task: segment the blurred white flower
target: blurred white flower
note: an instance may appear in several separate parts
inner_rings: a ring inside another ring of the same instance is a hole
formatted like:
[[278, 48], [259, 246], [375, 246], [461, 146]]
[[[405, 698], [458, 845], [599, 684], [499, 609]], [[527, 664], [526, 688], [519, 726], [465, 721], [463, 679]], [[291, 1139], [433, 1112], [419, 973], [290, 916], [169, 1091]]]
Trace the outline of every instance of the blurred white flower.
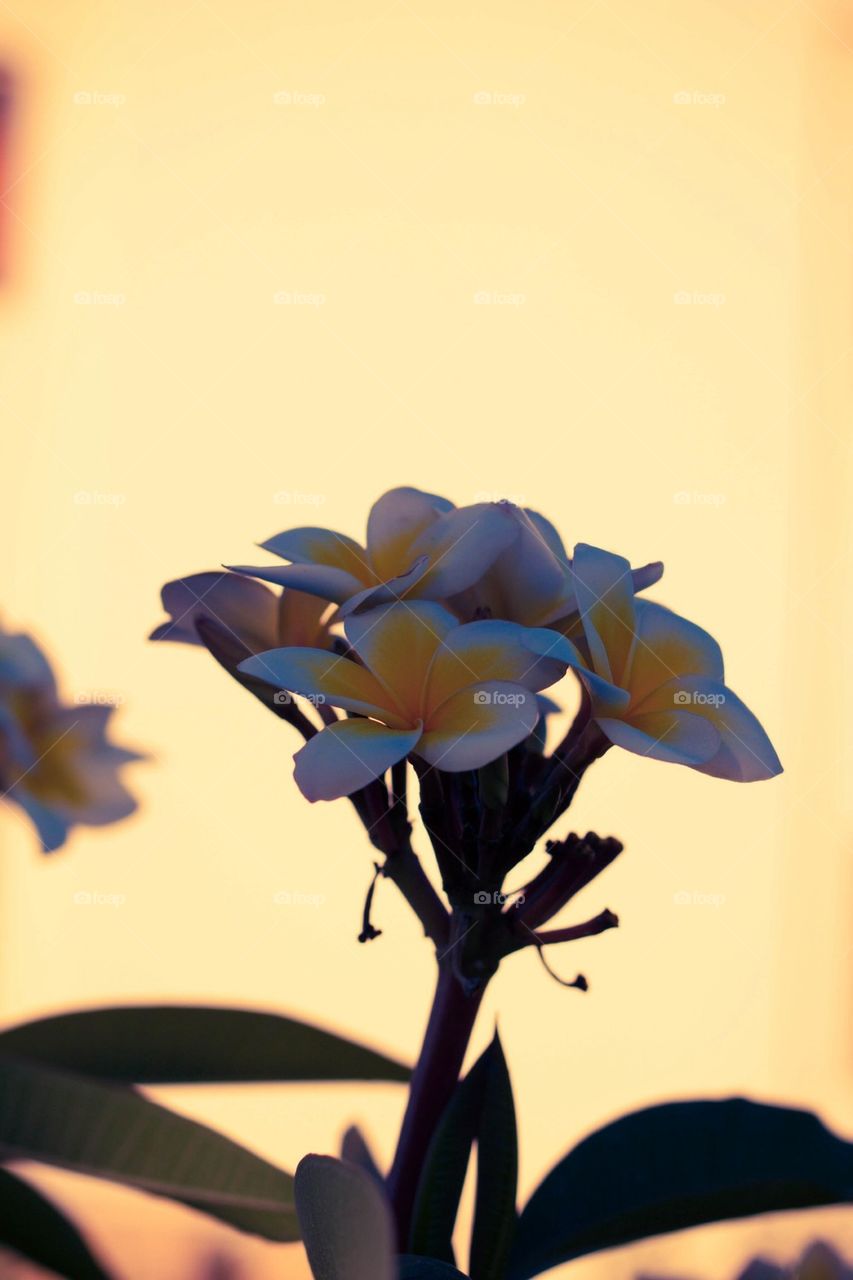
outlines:
[[25, 634], [11, 634], [0, 629], [0, 797], [21, 807], [34, 823], [45, 853], [64, 845], [72, 825], [106, 825], [132, 814], [137, 804], [120, 780], [120, 766], [144, 758], [137, 753], [114, 745], [107, 739], [107, 727], [115, 705], [96, 702], [68, 705], [62, 703], [49, 662], [34, 640]]

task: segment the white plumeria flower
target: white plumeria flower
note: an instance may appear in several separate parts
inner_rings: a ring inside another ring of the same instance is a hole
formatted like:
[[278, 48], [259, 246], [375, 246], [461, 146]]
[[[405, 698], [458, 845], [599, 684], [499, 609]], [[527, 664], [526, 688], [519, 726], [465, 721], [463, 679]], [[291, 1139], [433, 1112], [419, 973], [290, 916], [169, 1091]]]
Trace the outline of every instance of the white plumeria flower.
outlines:
[[313, 527], [299, 528], [281, 533], [262, 544], [262, 548], [292, 563], [282, 566], [233, 566], [235, 572], [306, 592], [341, 605], [351, 611], [403, 599], [445, 599], [465, 590], [475, 582], [517, 534], [499, 504], [483, 503], [459, 509], [443, 498], [408, 487], [389, 490], [373, 506], [369, 514], [365, 546], [336, 531]]
[[720, 778], [743, 782], [767, 779], [783, 771], [777, 755], [758, 719], [724, 683], [723, 657], [718, 644], [706, 631], [657, 603], [636, 599], [628, 562], [621, 557], [582, 543], [575, 548], [573, 571], [580, 613], [570, 636], [584, 654], [585, 666], [577, 670], [590, 695], [593, 717], [610, 742], [644, 756], [685, 765]]
[[530, 734], [541, 715], [536, 693], [562, 677], [569, 665], [580, 662], [572, 645], [556, 632], [499, 621], [481, 621], [462, 625], [442, 606], [424, 601], [386, 606], [347, 618], [346, 637], [359, 661], [309, 648], [282, 648], [250, 658], [239, 666], [242, 673], [358, 716], [325, 727], [296, 754], [295, 779], [308, 800], [333, 799], [360, 789], [404, 757], [414, 753], [428, 764], [447, 772], [476, 769], [497, 758]]

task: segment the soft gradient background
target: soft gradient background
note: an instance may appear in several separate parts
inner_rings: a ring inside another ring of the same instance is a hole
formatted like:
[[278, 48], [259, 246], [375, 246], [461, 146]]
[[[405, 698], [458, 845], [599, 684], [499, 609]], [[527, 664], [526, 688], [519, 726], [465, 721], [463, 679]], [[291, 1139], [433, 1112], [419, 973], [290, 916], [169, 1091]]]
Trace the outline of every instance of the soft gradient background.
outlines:
[[[477, 1045], [499, 1017], [519, 1102], [525, 1192], [576, 1138], [620, 1112], [665, 1098], [742, 1093], [819, 1109], [831, 1124], [851, 1132], [851, 883], [850, 446], [853, 5], [839, 0], [573, 0], [519, 4], [330, 0], [312, 5], [228, 0], [0, 0], [0, 54], [16, 81], [4, 204], [2, 610], [6, 624], [35, 630], [59, 662], [69, 697], [121, 700], [117, 729], [154, 758], [133, 774], [143, 809], [122, 828], [80, 836], [48, 862], [15, 812], [2, 812], [2, 1017], [6, 1022], [92, 1001], [220, 1000], [298, 1012], [412, 1057], [429, 1007], [431, 952], [388, 884], [378, 892], [379, 942], [356, 945], [371, 852], [347, 805], [308, 807], [289, 778], [294, 737], [198, 652], [146, 645], [164, 579], [252, 557], [252, 544], [287, 526], [319, 522], [360, 536], [369, 501], [392, 484], [413, 483], [457, 500], [508, 496], [548, 512], [571, 543], [582, 538], [668, 567], [655, 596], [712, 629], [725, 646], [730, 682], [760, 714], [788, 767], [782, 780], [748, 789], [614, 752], [584, 782], [573, 826], [622, 836], [628, 851], [580, 906], [618, 909], [623, 928], [552, 958], [567, 975], [583, 968], [593, 987], [586, 998], [551, 983], [532, 955], [507, 963], [487, 1000]], [[243, 1257], [252, 1278], [306, 1276], [300, 1251], [249, 1242], [172, 1207], [56, 1173], [39, 1178], [76, 1211], [126, 1280], [185, 1280], [215, 1248]], [[290, 1168], [306, 1150], [334, 1151], [343, 1125], [359, 1117], [385, 1159], [392, 1149], [403, 1092], [373, 1086], [161, 1092]], [[722, 1279], [756, 1248], [786, 1254], [819, 1227], [853, 1250], [850, 1217], [827, 1212], [697, 1231], [564, 1269], [577, 1280], [628, 1279], [641, 1269]], [[124, 895], [119, 907], [75, 905], [78, 891]], [[316, 897], [313, 905], [276, 906], [280, 892]]]

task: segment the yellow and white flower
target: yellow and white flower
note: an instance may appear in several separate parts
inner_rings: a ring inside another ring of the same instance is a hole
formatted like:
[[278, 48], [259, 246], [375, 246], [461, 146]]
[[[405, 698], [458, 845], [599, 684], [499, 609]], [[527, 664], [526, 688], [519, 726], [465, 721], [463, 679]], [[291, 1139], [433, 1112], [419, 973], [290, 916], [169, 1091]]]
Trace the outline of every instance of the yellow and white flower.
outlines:
[[610, 742], [650, 758], [683, 764], [713, 776], [743, 782], [767, 779], [783, 770], [772, 744], [755, 716], [724, 682], [723, 658], [718, 644], [706, 631], [657, 603], [636, 599], [629, 562], [621, 557], [586, 544], [576, 546], [571, 568], [579, 607], [578, 618], [567, 627], [568, 635], [581, 651], [585, 664], [576, 670], [590, 695], [593, 717]]
[[241, 673], [354, 715], [326, 727], [296, 754], [296, 781], [309, 800], [333, 799], [360, 789], [404, 757], [414, 754], [429, 765], [450, 772], [480, 768], [529, 736], [540, 715], [535, 692], [554, 683], [577, 658], [574, 648], [557, 632], [500, 621], [481, 621], [462, 625], [442, 606], [424, 601], [386, 606], [347, 618], [345, 630], [354, 658], [308, 648], [282, 648], [253, 657], [240, 664]]

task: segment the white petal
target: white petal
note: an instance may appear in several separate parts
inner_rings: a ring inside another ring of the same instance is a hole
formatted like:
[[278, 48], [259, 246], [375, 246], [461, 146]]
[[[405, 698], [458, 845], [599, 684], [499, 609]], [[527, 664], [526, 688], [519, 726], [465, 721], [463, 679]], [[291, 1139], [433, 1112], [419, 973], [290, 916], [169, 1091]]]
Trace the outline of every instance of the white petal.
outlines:
[[656, 603], [641, 600], [636, 602], [637, 638], [631, 660], [628, 682], [634, 706], [639, 707], [647, 696], [672, 679], [689, 675], [704, 676], [719, 681], [723, 680], [723, 658], [719, 645], [710, 634], [681, 616]]
[[696, 719], [701, 719], [713, 726], [719, 737], [718, 750], [693, 766], [701, 771], [725, 779], [744, 782], [768, 779], [782, 772], [782, 766], [769, 738], [755, 716], [733, 692], [721, 682], [701, 676], [689, 676], [667, 683], [643, 703], [642, 712], [650, 707], [663, 708], [675, 704], [688, 707]]
[[321, 565], [340, 568], [360, 578], [364, 577], [367, 567], [367, 552], [352, 538], [328, 529], [313, 527], [302, 527], [280, 533], [261, 544], [263, 549], [294, 563]]
[[428, 555], [430, 567], [418, 588], [418, 595], [431, 599], [440, 600], [464, 591], [479, 579], [494, 562], [502, 550], [518, 536], [512, 513], [502, 504], [482, 503], [447, 512], [414, 542], [412, 550], [414, 556]]
[[629, 562], [622, 557], [582, 542], [576, 546], [572, 563], [572, 573], [578, 605], [596, 673], [616, 684], [621, 684], [635, 638], [635, 619], [632, 572]]
[[365, 664], [390, 691], [397, 706], [407, 714], [410, 723], [421, 716], [427, 677], [434, 654], [443, 640], [456, 626], [455, 619], [439, 605], [430, 602], [414, 601], [411, 605], [403, 603], [385, 606], [349, 617], [344, 625], [347, 638]]
[[355, 1165], [324, 1156], [310, 1155], [303, 1158], [297, 1167], [294, 1186], [296, 1207], [304, 1244], [315, 1280], [396, 1280], [397, 1272], [394, 1223], [386, 1198], [376, 1180]]
[[429, 559], [425, 556], [420, 556], [408, 571], [381, 584], [367, 587], [357, 592], [345, 601], [336, 615], [335, 621], [345, 618], [353, 614], [368, 611], [383, 605], [403, 602], [407, 598], [412, 599], [418, 595], [417, 585], [427, 572]]
[[448, 699], [431, 714], [416, 753], [439, 770], [453, 772], [479, 768], [497, 758], [528, 736], [540, 719], [537, 695], [515, 682], [491, 681], [461, 690]]
[[277, 597], [261, 583], [229, 572], [208, 572], [190, 575], [166, 584], [161, 593], [163, 605], [171, 620], [157, 628], [151, 638], [194, 644], [201, 644], [196, 627], [198, 620], [211, 620], [216, 622], [253, 652], [274, 646], [277, 639]]
[[365, 786], [407, 755], [415, 746], [421, 736], [421, 726], [406, 730], [394, 730], [370, 720], [350, 719], [326, 727], [295, 754], [295, 780], [308, 801], [330, 800], [349, 795]]
[[720, 735], [708, 721], [687, 711], [674, 708], [670, 710], [651, 713], [628, 721], [602, 717], [597, 718], [598, 725], [611, 742], [636, 754], [663, 761], [696, 767], [712, 758], [720, 744]]
[[412, 561], [411, 548], [415, 539], [433, 524], [442, 513], [453, 509], [453, 503], [411, 487], [399, 487], [386, 492], [374, 504], [368, 517], [367, 534], [367, 548], [370, 565], [379, 579], [390, 579], [406, 571]]
[[305, 592], [336, 603], [342, 603], [364, 588], [363, 581], [344, 569], [333, 566], [306, 564], [291, 564], [278, 566], [228, 566], [232, 572]]
[[513, 681], [531, 690], [538, 690], [550, 686], [562, 677], [569, 665], [582, 666], [580, 657], [573, 645], [563, 635], [541, 628], [527, 628], [515, 623], [495, 620], [482, 620], [455, 627], [444, 638], [441, 647], [436, 650], [427, 685], [426, 706], [435, 707], [456, 691], [475, 683], [491, 680]]
[[367, 669], [349, 658], [326, 651], [307, 648], [285, 647], [264, 652], [242, 662], [238, 668], [241, 672], [274, 687], [301, 695], [316, 703], [328, 703], [332, 706], [362, 714], [386, 719], [392, 706], [386, 690]]

